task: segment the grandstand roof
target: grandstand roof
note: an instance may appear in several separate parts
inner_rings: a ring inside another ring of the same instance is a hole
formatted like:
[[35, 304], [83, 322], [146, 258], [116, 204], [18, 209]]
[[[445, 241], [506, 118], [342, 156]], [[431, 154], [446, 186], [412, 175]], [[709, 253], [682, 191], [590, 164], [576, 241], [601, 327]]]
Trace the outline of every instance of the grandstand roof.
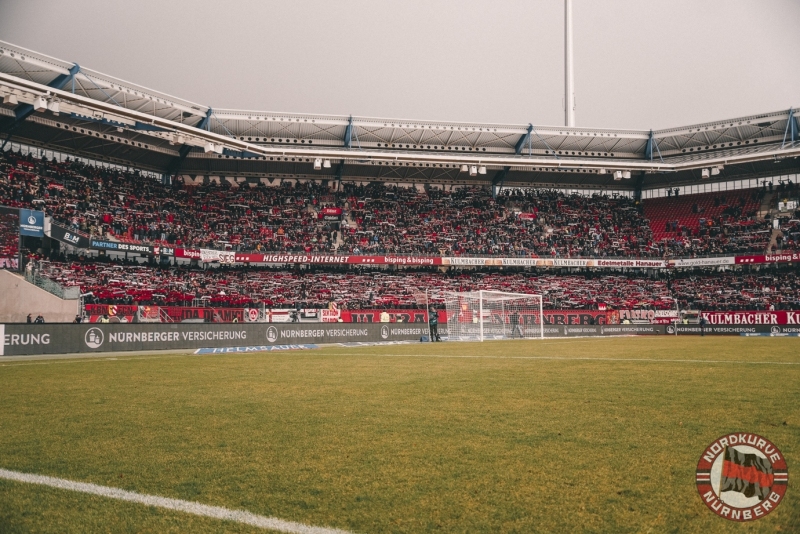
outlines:
[[[188, 101], [0, 41], [0, 126], [4, 140], [10, 131], [15, 141], [163, 173], [355, 179], [394, 181], [572, 185], [617, 187], [625, 189], [699, 181], [702, 168], [724, 167], [716, 179], [790, 172], [800, 169], [799, 117], [791, 109], [683, 127], [650, 131], [509, 124], [483, 124], [219, 109]], [[486, 175], [461, 172], [462, 165], [486, 166]], [[631, 180], [613, 180], [615, 170], [630, 171]], [[331, 160], [331, 166], [314, 171], [314, 159]], [[40, 96], [44, 99], [37, 114], [32, 106]]]

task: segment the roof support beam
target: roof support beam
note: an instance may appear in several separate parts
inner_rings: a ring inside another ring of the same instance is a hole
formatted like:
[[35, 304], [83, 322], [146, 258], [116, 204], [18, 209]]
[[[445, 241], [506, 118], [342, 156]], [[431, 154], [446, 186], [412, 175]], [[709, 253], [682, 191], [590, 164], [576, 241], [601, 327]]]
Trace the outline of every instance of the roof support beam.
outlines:
[[[659, 158], [663, 163], [663, 159], [660, 152], [657, 141], [652, 130], [650, 130], [649, 137], [645, 149], [645, 159], [652, 161], [653, 159], [653, 155], [654, 149], [659, 154]], [[708, 142], [708, 139], [705, 140]]]
[[210, 119], [213, 114], [213, 110], [210, 106], [207, 111], [206, 116], [197, 124], [196, 128], [203, 130], [210, 131]]
[[259, 154], [254, 153], [250, 151], [240, 151], [223, 148], [223, 155], [230, 156], [236, 158], [248, 159], [255, 158], [260, 158], [263, 157]]
[[339, 182], [341, 182], [344, 170], [345, 165], [345, 161], [343, 158], [337, 166], [335, 173], [335, 179]]
[[796, 117], [795, 113], [793, 108], [790, 108], [786, 128], [782, 145], [782, 148], [784, 148], [787, 142], [794, 143], [800, 140], [800, 137], [798, 133], [798, 122], [800, 122], [800, 117]]
[[793, 119], [794, 119], [791, 124], [791, 138], [792, 142], [800, 141], [800, 117], [795, 116], [793, 109], [791, 114]]
[[493, 198], [496, 198], [498, 193], [501, 191], [505, 180], [510, 171], [511, 167], [507, 166], [501, 170], [496, 173], [492, 180], [492, 194]]
[[[15, 116], [14, 121], [9, 130], [8, 135], [0, 148], [0, 150], [3, 150], [18, 126], [35, 111], [31, 104], [21, 104], [15, 108], [14, 112]], [[46, 86], [59, 90], [63, 89], [67, 84], [74, 80], [74, 78], [80, 71], [80, 67], [76, 62], [66, 74], [60, 74]]]
[[[352, 145], [353, 125], [353, 119], [352, 114], [349, 118], [348, 124], [345, 131], [344, 140], [343, 138], [345, 148], [350, 149]], [[341, 182], [344, 170], [345, 165], [345, 161], [343, 158], [337, 166], [335, 173], [335, 179], [339, 182]]]
[[[192, 145], [184, 144], [179, 150], [179, 156], [173, 159], [166, 171], [165, 175], [171, 181], [172, 178], [178, 174], [186, 158], [192, 149]], [[210, 119], [213, 113], [213, 109], [209, 106], [205, 117], [200, 121], [196, 127], [201, 130], [209, 131]]]
[[529, 124], [527, 131], [519, 140], [515, 146], [515, 154], [521, 155], [523, 149], [525, 145], [529, 143], [531, 135], [533, 128], [532, 124]]
[[644, 181], [645, 174], [641, 172], [637, 178], [636, 178], [634, 194], [635, 196], [635, 200], [637, 203], [641, 201], [642, 192]]
[[349, 121], [345, 131], [344, 140], [344, 147], [349, 149], [352, 145], [353, 123], [353, 119], [352, 114], [349, 118]]

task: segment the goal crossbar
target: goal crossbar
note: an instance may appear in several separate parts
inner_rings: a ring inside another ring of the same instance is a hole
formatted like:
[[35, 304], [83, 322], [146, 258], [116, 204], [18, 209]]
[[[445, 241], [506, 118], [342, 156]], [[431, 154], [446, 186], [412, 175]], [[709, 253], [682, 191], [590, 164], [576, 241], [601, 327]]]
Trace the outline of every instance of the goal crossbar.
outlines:
[[496, 339], [544, 338], [544, 326], [542, 300], [542, 295], [483, 290], [465, 292], [449, 292], [444, 295], [447, 313], [448, 339], [458, 341]]

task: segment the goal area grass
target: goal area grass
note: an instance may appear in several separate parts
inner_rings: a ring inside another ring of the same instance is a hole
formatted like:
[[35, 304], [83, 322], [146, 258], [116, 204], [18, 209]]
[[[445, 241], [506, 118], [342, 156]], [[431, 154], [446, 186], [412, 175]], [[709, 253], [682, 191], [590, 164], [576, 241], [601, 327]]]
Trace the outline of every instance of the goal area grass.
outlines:
[[[0, 362], [0, 468], [203, 503], [301, 523], [362, 533], [409, 532], [800, 532], [800, 496], [793, 487], [800, 456], [800, 342], [794, 338], [654, 337], [556, 339], [460, 343], [425, 343], [356, 347], [324, 347], [319, 350], [198, 356], [187, 354]], [[0, 479], [0, 532], [257, 532], [250, 526], [52, 488]], [[752, 523], [739, 524], [717, 517], [701, 501], [695, 486], [695, 467], [706, 445], [728, 432], [756, 432], [777, 445], [788, 459], [790, 479], [786, 497], [772, 513]]]

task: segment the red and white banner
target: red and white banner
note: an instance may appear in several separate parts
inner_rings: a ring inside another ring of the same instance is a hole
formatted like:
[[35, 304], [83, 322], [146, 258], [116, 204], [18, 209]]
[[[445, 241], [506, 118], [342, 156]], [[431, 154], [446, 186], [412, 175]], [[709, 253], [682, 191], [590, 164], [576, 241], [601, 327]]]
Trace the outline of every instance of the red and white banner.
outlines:
[[738, 256], [734, 259], [736, 264], [754, 264], [777, 263], [781, 263], [800, 262], [800, 253], [796, 252], [787, 253], [764, 255], [760, 255]]
[[673, 324], [678, 318], [678, 311], [674, 310], [619, 310], [619, 320], [623, 323], [627, 320], [636, 323], [659, 324]]
[[702, 317], [704, 317], [710, 325], [800, 325], [800, 312], [796, 311], [740, 311], [736, 312], [701, 312]]
[[261, 254], [247, 253], [235, 253], [234, 263], [267, 264], [363, 264], [388, 265], [409, 265], [413, 266], [442, 265], [442, 257], [393, 256], [340, 255], [326, 254], [310, 254], [298, 253], [294, 254], [274, 253]]
[[[422, 309], [402, 310], [386, 310], [365, 309], [361, 310], [341, 310], [341, 322], [366, 323], [390, 322], [413, 323], [426, 323], [428, 319], [426, 310]], [[619, 324], [619, 312], [615, 311], [563, 310], [543, 310], [545, 325], [568, 325]], [[523, 312], [520, 319], [526, 324], [538, 324], [538, 313], [532, 312]], [[473, 310], [467, 310], [468, 316], [463, 317], [464, 322], [474, 322], [477, 318], [477, 313]], [[447, 323], [447, 313], [442, 309], [438, 313], [439, 323]]]
[[527, 258], [523, 257], [517, 258], [489, 257], [442, 257], [442, 265], [461, 266], [519, 266], [542, 267], [577, 267], [600, 268], [665, 268], [665, 261], [656, 259], [610, 259], [572, 258]]
[[[149, 307], [130, 305], [101, 305], [85, 305], [85, 311], [91, 322], [96, 322], [104, 315], [122, 322], [134, 322], [137, 314], [154, 319], [164, 314], [175, 322], [200, 319], [206, 322], [291, 322], [292, 311], [287, 309], [228, 308], [164, 306], [159, 308], [166, 313], [160, 314], [158, 307]], [[545, 324], [556, 325], [619, 324], [626, 320], [634, 322], [648, 322], [652, 324], [671, 324], [677, 317], [676, 310], [618, 310], [599, 311], [581, 310], [544, 310]], [[426, 323], [428, 319], [426, 309], [378, 309], [340, 310], [335, 308], [326, 310], [307, 309], [301, 310], [300, 319], [306, 321], [310, 319], [325, 322], [362, 322], [375, 323], [384, 322]], [[739, 311], [735, 312], [701, 312], [710, 325], [800, 325], [800, 311]], [[446, 311], [439, 311], [439, 321], [446, 324]]]
[[187, 249], [179, 248], [175, 250], [175, 257], [180, 258], [196, 260], [201, 260], [201, 254], [200, 250], [192, 249]]
[[[176, 248], [173, 255], [177, 258], [198, 260], [209, 263], [216, 262], [228, 264], [238, 263], [251, 264], [364, 264], [420, 266], [443, 265], [457, 267], [482, 266], [537, 267], [624, 268], [667, 268], [729, 266], [734, 265], [800, 262], [800, 253], [796, 252], [778, 254], [677, 259], [666, 260], [652, 259], [596, 258], [552, 258], [530, 257], [451, 257], [429, 256], [319, 254], [303, 253], [245, 253], [205, 249], [199, 250]], [[171, 250], [164, 248], [161, 253], [169, 253]]]
[[732, 265], [736, 263], [736, 257], [710, 257], [708, 258], [671, 259], [667, 263], [669, 267], [692, 267], [709, 266]]

